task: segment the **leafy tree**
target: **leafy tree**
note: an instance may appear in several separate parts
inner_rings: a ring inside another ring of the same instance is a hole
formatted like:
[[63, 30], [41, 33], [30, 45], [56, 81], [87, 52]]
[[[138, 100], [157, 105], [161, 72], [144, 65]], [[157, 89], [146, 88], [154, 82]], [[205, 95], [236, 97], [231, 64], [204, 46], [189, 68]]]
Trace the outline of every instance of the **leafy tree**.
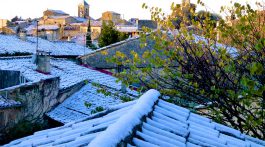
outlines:
[[[153, 19], [157, 21], [161, 28], [154, 32], [146, 30], [141, 35], [142, 47], [150, 45], [148, 39], [154, 42], [153, 49], [145, 51], [144, 55], [140, 55], [136, 52], [132, 51], [130, 57], [123, 53], [119, 52], [111, 60], [118, 65], [127, 67], [125, 71], [116, 75], [122, 80], [126, 79], [124, 82], [128, 84], [135, 83], [141, 83], [147, 89], [154, 88], [159, 90], [163, 95], [171, 97], [167, 101], [193, 109], [198, 108], [194, 106], [201, 106], [208, 111], [196, 111], [199, 113], [207, 116], [218, 122], [223, 123], [248, 134], [259, 138], [264, 139], [265, 135], [265, 114], [264, 110], [265, 98], [265, 37], [264, 14], [252, 9], [249, 4], [243, 5], [235, 3], [230, 7], [222, 7], [223, 13], [229, 10], [236, 17], [236, 21], [231, 25], [227, 24], [224, 20], [220, 20], [218, 27], [215, 26], [216, 20], [211, 19], [209, 15], [206, 15], [203, 21], [199, 21], [183, 18], [177, 31], [172, 22], [177, 17], [174, 11], [177, 6], [173, 3], [171, 7], [173, 11], [171, 15], [167, 16], [158, 8], [154, 7], [150, 9]], [[190, 24], [202, 32], [200, 36], [196, 35], [188, 29], [187, 24]], [[230, 42], [221, 42], [224, 44], [217, 43], [224, 40], [230, 40]], [[192, 18], [198, 15], [191, 12]], [[139, 65], [147, 65], [139, 69]], [[145, 10], [150, 7], [144, 5]], [[199, 0], [199, 5], [204, 4]], [[220, 41], [217, 36], [222, 36]], [[189, 23], [184, 22], [189, 20]]]
[[217, 21], [222, 19], [223, 18], [219, 15], [215, 13], [211, 13], [207, 11], [203, 10], [202, 10], [198, 12], [197, 15], [198, 19], [201, 20], [205, 20], [207, 18], [211, 18], [209, 19], [213, 20]]
[[12, 21], [10, 22], [14, 22], [22, 20], [21, 16], [20, 18], [17, 16], [16, 16], [10, 20]]
[[119, 36], [118, 37], [119, 41], [125, 40], [129, 38], [129, 35], [125, 33], [121, 32], [119, 32]]
[[118, 42], [128, 38], [128, 35], [127, 35], [123, 33], [118, 32], [115, 28], [115, 26], [113, 22], [109, 21], [110, 22], [103, 22], [102, 29], [102, 31], [99, 37], [98, 43], [99, 41], [99, 46], [102, 47]]

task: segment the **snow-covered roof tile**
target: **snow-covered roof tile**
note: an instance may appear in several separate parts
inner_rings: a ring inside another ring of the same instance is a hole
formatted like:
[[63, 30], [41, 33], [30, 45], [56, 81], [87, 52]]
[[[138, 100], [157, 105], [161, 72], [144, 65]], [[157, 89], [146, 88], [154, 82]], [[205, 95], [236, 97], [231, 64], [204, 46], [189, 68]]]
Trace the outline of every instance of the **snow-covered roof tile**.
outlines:
[[21, 102], [13, 101], [15, 100], [6, 99], [0, 95], [0, 109], [4, 109], [12, 107], [12, 108], [21, 106]]
[[[69, 145], [90, 146], [96, 146], [105, 147], [122, 145], [133, 146], [168, 146], [166, 147], [181, 146], [185, 147], [212, 146], [224, 147], [231, 146], [265, 146], [265, 141], [260, 140], [241, 133], [236, 130], [220, 124], [216, 123], [209, 119], [193, 113], [184, 108], [179, 107], [159, 99], [160, 93], [155, 90], [150, 90], [144, 94], [135, 102], [126, 103], [115, 107], [119, 109], [102, 117], [70, 123], [58, 128], [38, 132], [31, 136], [12, 142], [6, 146], [17, 145], [37, 145], [52, 146], [56, 145], [65, 146]], [[183, 118], [175, 117], [177, 111], [182, 111], [188, 113], [188, 117], [184, 123]], [[156, 110], [163, 109], [166, 113], [161, 113]], [[169, 108], [175, 111], [168, 111], [166, 107], [171, 107]], [[159, 103], [164, 105], [156, 107]], [[208, 124], [213, 124], [213, 126]]]
[[[19, 53], [23, 54], [27, 53], [28, 54], [32, 54], [36, 52], [36, 45], [37, 41], [36, 37], [27, 37], [27, 38], [26, 42], [13, 35], [1, 35], [0, 33], [0, 55], [3, 54], [12, 54]], [[39, 38], [39, 50], [48, 51], [46, 52], [51, 52], [51, 55], [60, 56], [77, 56], [86, 54], [92, 52], [92, 50], [83, 46], [79, 45], [75, 43], [65, 42], [53, 42]], [[59, 26], [55, 26], [53, 27], [57, 27]]]
[[[88, 117], [94, 113], [97, 107], [101, 107], [105, 110], [112, 106], [119, 104], [123, 103], [122, 102], [118, 97], [110, 96], [106, 96], [97, 92], [98, 88], [94, 86], [90, 83], [86, 85], [80, 90], [67, 99], [61, 104], [53, 110], [47, 114], [49, 117], [55, 120], [65, 124], [77, 119], [83, 119]], [[88, 106], [84, 105], [87, 104]]]
[[[98, 71], [79, 65], [72, 61], [64, 59], [58, 59], [52, 58], [51, 63], [52, 66], [50, 75], [46, 75], [38, 72], [36, 70], [36, 65], [32, 63], [31, 59], [30, 57], [26, 57], [24, 58], [0, 58], [0, 69], [3, 70], [13, 70], [20, 71], [26, 79], [32, 82], [36, 82], [42, 80], [40, 79], [44, 79], [54, 77], [60, 77], [60, 89], [64, 89], [74, 85], [85, 80], [105, 86], [118, 91], [121, 89], [121, 82], [116, 82], [117, 78], [114, 77]], [[133, 95], [136, 93], [135, 92], [128, 89], [128, 93]]]
[[56, 19], [65, 19], [70, 17], [72, 16], [49, 16], [49, 18]]
[[70, 15], [61, 10], [58, 10], [48, 9], [48, 11], [51, 11], [58, 14], [68, 15]]
[[[66, 100], [52, 111], [47, 114], [49, 117], [62, 123], [67, 123], [79, 119], [86, 118], [95, 112], [96, 108], [99, 107], [106, 109], [111, 106], [122, 103], [121, 97], [125, 97], [133, 99], [139, 94], [135, 91], [131, 90], [127, 87], [127, 93], [124, 94], [120, 93], [122, 85], [121, 82], [117, 82], [117, 78], [99, 71], [84, 67], [75, 63], [75, 62], [64, 59], [59, 59], [51, 58], [51, 74], [47, 75], [36, 71], [36, 65], [32, 63], [30, 57], [19, 57], [17, 58], [0, 58], [0, 70], [13, 70], [20, 71], [23, 76], [30, 82], [37, 82], [43, 79], [55, 77], [60, 77], [60, 89], [63, 90], [75, 85], [79, 83], [84, 81], [88, 81], [86, 85], [81, 89], [73, 95]], [[99, 88], [92, 85], [95, 84], [102, 86], [114, 95], [106, 96], [97, 92]], [[89, 105], [89, 108], [85, 106], [85, 103]], [[5, 105], [10, 105], [6, 101]], [[1, 99], [0, 104], [1, 106]]]
[[[40, 25], [39, 27], [38, 25], [38, 30], [58, 30], [59, 29], [58, 25]], [[36, 28], [35, 27], [35, 29], [36, 29]]]

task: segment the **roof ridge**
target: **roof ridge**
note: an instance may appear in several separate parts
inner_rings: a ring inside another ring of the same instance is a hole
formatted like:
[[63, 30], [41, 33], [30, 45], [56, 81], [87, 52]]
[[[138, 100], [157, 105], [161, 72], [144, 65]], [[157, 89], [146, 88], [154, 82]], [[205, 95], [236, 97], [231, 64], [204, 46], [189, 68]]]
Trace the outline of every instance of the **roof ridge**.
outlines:
[[136, 37], [134, 38], [129, 38], [125, 40], [111, 44], [107, 46], [101, 48], [91, 52], [85, 55], [80, 56], [77, 58], [81, 58], [92, 55], [99, 52], [110, 49], [114, 47], [116, 47], [132, 41], [138, 40], [140, 37]]
[[[157, 90], [151, 89], [141, 96], [137, 102], [133, 107], [132, 109], [128, 111], [125, 115], [119, 118], [115, 123], [111, 125], [103, 132], [96, 137], [89, 145], [89, 147], [100, 146], [100, 147], [104, 147], [115, 146], [127, 137], [132, 133], [134, 128], [142, 122], [141, 119], [145, 116], [146, 116], [153, 111], [153, 107], [158, 100], [160, 95], [160, 94]], [[105, 141], [103, 143], [102, 139], [103, 140]]]

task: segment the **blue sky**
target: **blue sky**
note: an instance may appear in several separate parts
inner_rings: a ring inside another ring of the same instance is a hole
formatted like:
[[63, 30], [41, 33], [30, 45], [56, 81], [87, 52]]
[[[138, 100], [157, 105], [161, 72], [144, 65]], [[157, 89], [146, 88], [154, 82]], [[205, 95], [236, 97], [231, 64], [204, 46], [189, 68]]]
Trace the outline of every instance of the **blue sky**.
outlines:
[[[42, 16], [42, 12], [48, 8], [51, 9], [57, 9], [62, 10], [71, 15], [76, 16], [77, 14], [77, 5], [82, 0], [0, 0], [0, 18], [10, 19], [17, 15], [26, 18], [30, 17], [33, 18]], [[169, 9], [172, 2], [181, 3], [182, 0], [87, 0], [91, 7], [90, 13], [93, 18], [97, 18], [101, 17], [102, 12], [107, 11], [114, 11], [120, 13], [126, 19], [133, 18], [150, 19], [150, 13], [146, 10], [142, 10], [141, 6], [144, 2], [151, 6], [157, 6], [163, 9], [166, 13], [170, 13]], [[205, 3], [208, 9], [217, 13], [219, 12], [220, 6], [228, 4], [231, 0], [204, 0]], [[254, 4], [253, 0], [236, 0], [242, 3], [247, 2]], [[191, 2], [196, 3], [197, 0], [191, 0]], [[200, 10], [203, 8], [199, 7], [198, 9]]]

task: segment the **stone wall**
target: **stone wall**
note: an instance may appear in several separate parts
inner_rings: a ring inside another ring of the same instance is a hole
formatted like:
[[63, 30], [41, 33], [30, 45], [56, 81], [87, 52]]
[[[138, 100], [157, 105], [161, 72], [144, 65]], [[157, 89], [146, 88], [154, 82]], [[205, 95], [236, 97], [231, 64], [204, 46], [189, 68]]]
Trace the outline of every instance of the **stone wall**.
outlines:
[[56, 78], [52, 78], [43, 80], [35, 83], [28, 83], [0, 90], [0, 95], [6, 99], [10, 99], [21, 102], [22, 106], [17, 108], [0, 108], [0, 143], [1, 141], [1, 133], [9, 133], [9, 129], [12, 129], [22, 121], [26, 121], [32, 123], [32, 124], [37, 123], [42, 123], [44, 114], [50, 110], [51, 110], [54, 105], [58, 104], [58, 100], [57, 98], [59, 91], [59, 84], [60, 80], [57, 76]]
[[72, 95], [78, 91], [85, 85], [86, 85], [86, 82], [88, 81], [82, 81], [65, 89], [61, 89], [60, 88], [59, 93], [57, 98], [59, 103], [61, 103]]
[[2, 89], [13, 86], [18, 85], [22, 82], [26, 82], [24, 78], [20, 73], [20, 71], [14, 71], [4, 70], [0, 70], [0, 89]]

